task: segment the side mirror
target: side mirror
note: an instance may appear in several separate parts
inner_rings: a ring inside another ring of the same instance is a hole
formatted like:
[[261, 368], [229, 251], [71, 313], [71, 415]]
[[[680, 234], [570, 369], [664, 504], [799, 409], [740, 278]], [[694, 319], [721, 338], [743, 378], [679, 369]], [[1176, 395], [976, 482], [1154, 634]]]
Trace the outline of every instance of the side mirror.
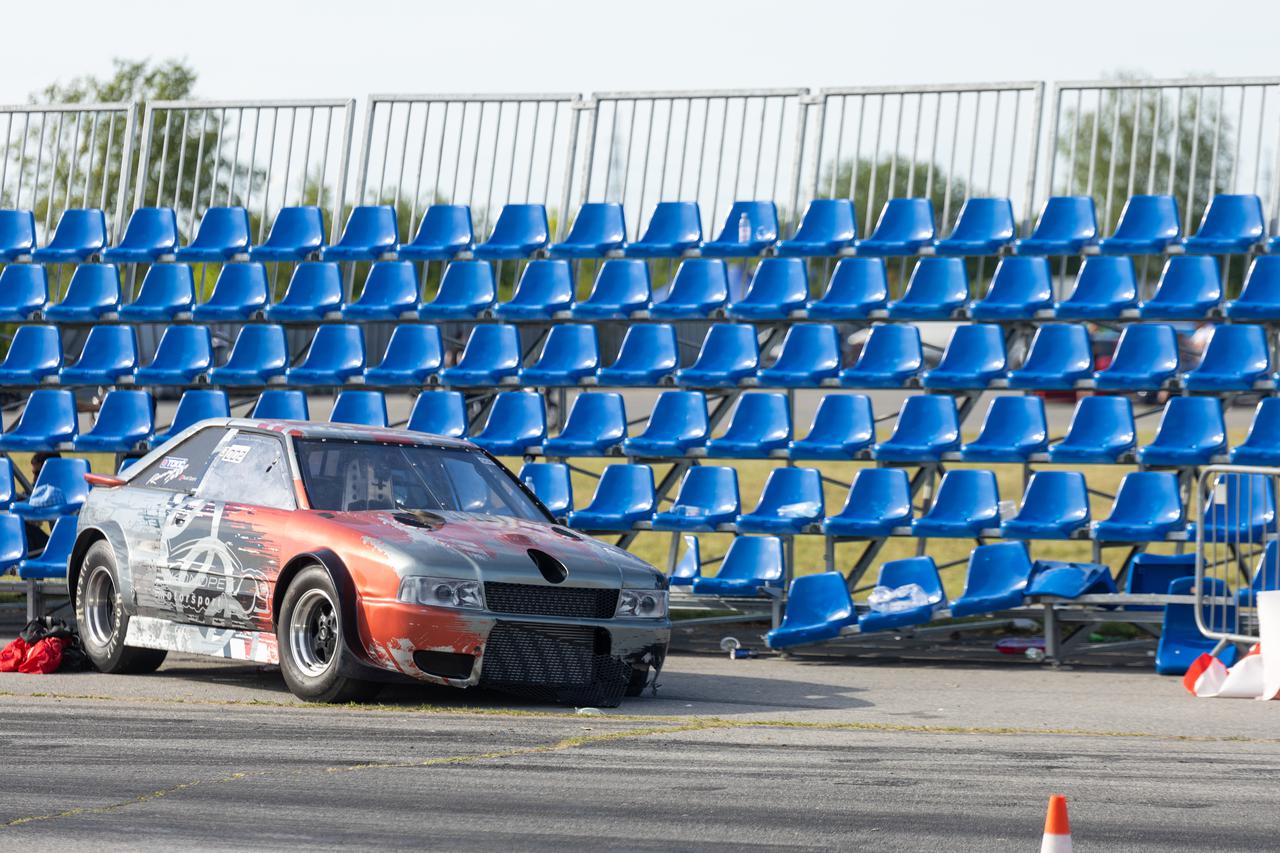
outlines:
[[116, 476], [91, 473], [86, 473], [84, 477], [87, 483], [94, 487], [111, 488], [122, 486], [127, 483], [124, 479]]

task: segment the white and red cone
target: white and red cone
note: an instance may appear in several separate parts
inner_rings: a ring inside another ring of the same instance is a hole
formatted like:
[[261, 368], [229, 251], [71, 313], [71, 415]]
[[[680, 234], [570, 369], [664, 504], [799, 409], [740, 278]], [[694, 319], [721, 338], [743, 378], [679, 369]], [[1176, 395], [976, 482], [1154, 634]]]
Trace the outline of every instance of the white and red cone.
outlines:
[[1041, 853], [1072, 853], [1072, 844], [1069, 825], [1066, 798], [1062, 795], [1050, 795], [1042, 845], [1040, 849]]

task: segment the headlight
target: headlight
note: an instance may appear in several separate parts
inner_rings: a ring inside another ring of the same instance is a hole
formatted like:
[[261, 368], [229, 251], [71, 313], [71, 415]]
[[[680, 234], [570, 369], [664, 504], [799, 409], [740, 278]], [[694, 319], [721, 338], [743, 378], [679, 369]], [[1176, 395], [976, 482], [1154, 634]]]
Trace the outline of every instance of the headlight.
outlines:
[[637, 590], [623, 589], [620, 593], [616, 616], [622, 617], [645, 618], [661, 618], [667, 615], [668, 592], [664, 590]]
[[403, 578], [400, 586], [398, 599], [403, 602], [434, 606], [474, 609], [484, 610], [485, 606], [482, 588], [480, 582], [415, 576]]

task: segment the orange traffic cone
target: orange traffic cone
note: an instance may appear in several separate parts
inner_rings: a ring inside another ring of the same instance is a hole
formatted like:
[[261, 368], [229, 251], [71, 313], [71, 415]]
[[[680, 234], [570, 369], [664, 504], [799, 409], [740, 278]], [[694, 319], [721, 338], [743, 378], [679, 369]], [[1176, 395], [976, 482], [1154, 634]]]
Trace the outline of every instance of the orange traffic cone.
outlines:
[[1072, 853], [1072, 844], [1068, 818], [1067, 805], [1065, 796], [1056, 794], [1050, 796], [1041, 849], [1041, 853]]

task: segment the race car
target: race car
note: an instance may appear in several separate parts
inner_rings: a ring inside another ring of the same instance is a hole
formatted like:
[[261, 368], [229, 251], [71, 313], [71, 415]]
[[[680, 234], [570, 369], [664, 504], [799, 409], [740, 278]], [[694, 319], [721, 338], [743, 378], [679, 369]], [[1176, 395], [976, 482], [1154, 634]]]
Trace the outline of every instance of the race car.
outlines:
[[656, 681], [671, 637], [666, 576], [634, 555], [557, 524], [536, 497], [497, 460], [471, 443], [408, 431], [310, 422], [215, 419], [193, 425], [114, 476], [87, 475], [93, 487], [80, 513], [68, 580], [85, 649], [98, 669], [111, 673], [154, 671], [170, 650], [278, 665], [291, 692], [307, 701], [340, 702], [368, 699], [385, 681], [406, 678], [463, 688], [480, 685], [558, 701], [612, 706]]

